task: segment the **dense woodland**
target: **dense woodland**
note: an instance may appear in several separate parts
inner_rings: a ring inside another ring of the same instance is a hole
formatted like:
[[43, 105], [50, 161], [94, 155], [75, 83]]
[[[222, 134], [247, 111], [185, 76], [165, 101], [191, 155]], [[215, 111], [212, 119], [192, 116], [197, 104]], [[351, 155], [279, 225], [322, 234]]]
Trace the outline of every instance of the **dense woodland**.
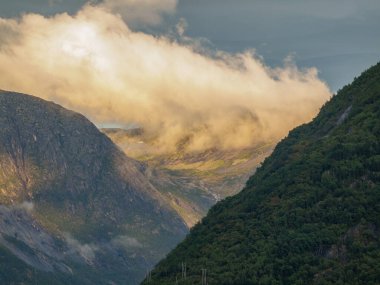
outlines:
[[[188, 237], [157, 266], [143, 284], [271, 284], [380, 284], [380, 62], [341, 90], [321, 109], [320, 113], [311, 123], [303, 125], [290, 132], [288, 136], [280, 142], [273, 153], [250, 179], [242, 192], [217, 204], [201, 222], [194, 227]], [[183, 274], [182, 263], [186, 263], [186, 279]], [[203, 269], [207, 269], [207, 278], [202, 277]]]

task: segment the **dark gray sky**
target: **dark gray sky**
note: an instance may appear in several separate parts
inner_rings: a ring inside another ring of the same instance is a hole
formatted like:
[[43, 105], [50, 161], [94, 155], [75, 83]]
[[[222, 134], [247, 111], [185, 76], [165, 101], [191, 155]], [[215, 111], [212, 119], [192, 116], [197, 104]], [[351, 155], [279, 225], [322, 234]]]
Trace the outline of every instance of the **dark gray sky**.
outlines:
[[250, 47], [256, 49], [259, 55], [263, 56], [266, 63], [273, 65], [281, 64], [282, 60], [288, 55], [292, 55], [299, 66], [316, 66], [320, 72], [320, 77], [327, 81], [333, 92], [349, 82], [364, 69], [374, 64], [380, 60], [380, 0], [320, 0], [316, 1], [300, 0], [233, 0], [193, 0], [180, 2], [178, 12], [189, 22], [188, 35], [196, 37], [204, 37], [210, 40], [217, 48], [229, 51], [240, 51]]
[[[349, 82], [364, 69], [380, 61], [380, 0], [268, 0], [179, 0], [176, 14], [167, 18], [160, 28], [148, 29], [153, 33], [169, 29], [181, 18], [187, 19], [188, 27], [186, 34], [191, 37], [207, 39], [215, 49], [233, 52], [238, 52], [254, 48], [267, 64], [274, 66], [281, 64], [285, 56], [292, 55], [298, 66], [305, 67], [316, 66], [320, 72], [320, 77], [326, 81], [334, 92]], [[33, 12], [49, 15], [59, 12], [75, 13], [86, 1], [80, 0], [0, 0], [0, 17], [14, 17], [26, 12]]]

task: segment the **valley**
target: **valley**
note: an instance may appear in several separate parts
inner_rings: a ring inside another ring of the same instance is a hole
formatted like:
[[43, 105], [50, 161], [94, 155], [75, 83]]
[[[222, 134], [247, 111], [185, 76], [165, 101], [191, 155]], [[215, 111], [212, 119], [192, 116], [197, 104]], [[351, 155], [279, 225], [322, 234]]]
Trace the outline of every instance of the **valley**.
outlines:
[[0, 285], [380, 285], [380, 0], [269, 1], [103, 0], [21, 0], [0, 2]]
[[144, 136], [143, 129], [139, 128], [126, 129], [114, 128], [100, 130], [111, 138], [127, 155], [147, 165], [146, 172], [151, 182], [164, 196], [167, 201], [185, 221], [189, 228], [198, 222], [207, 212], [210, 207], [220, 200], [237, 193], [244, 187], [247, 180], [261, 163], [273, 150], [275, 142], [263, 143], [250, 148], [236, 149], [212, 149], [200, 152], [189, 152], [179, 146], [175, 153], [160, 153], [155, 146], [155, 141]]

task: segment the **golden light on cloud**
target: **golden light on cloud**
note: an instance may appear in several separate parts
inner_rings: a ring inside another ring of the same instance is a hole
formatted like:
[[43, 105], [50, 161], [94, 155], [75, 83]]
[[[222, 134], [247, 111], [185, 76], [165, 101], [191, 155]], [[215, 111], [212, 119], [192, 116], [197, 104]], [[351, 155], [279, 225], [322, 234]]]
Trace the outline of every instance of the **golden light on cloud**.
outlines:
[[32, 94], [60, 103], [64, 106], [83, 113], [97, 124], [116, 123], [121, 125], [133, 122], [143, 126], [147, 135], [156, 139], [156, 143], [164, 150], [173, 150], [180, 141], [187, 140], [188, 150], [200, 150], [211, 147], [232, 148], [249, 146], [261, 140], [277, 140], [287, 134], [290, 129], [313, 118], [321, 106], [330, 96], [327, 86], [319, 80], [315, 69], [299, 70], [292, 64], [287, 64], [283, 67], [274, 69], [268, 67], [252, 53], [230, 54], [218, 52], [218, 56], [209, 56], [197, 53], [191, 46], [185, 46], [165, 37], [156, 37], [129, 29], [120, 16], [115, 15], [104, 7], [87, 5], [75, 16], [62, 14], [49, 18], [33, 14], [24, 15], [20, 20], [0, 19], [0, 88]]

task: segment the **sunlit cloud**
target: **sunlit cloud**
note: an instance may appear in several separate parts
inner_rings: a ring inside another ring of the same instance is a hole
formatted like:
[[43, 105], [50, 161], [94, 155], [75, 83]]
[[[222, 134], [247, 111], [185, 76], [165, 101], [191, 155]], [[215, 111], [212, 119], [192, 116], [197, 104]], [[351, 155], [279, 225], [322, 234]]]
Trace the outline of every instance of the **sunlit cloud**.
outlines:
[[233, 54], [217, 52], [211, 56], [199, 53], [189, 44], [185, 46], [168, 37], [158, 37], [131, 30], [120, 16], [114, 14], [102, 6], [87, 6], [75, 15], [61, 14], [49, 18], [34, 14], [26, 14], [20, 20], [0, 19], [0, 89], [12, 90], [32, 94], [58, 103], [84, 114], [97, 124], [112, 123], [122, 125], [136, 123], [144, 128], [146, 136], [153, 139], [160, 151], [174, 151], [180, 142], [190, 150], [203, 150], [209, 148], [234, 148], [250, 146], [261, 141], [277, 140], [286, 135], [290, 129], [313, 118], [321, 106], [329, 97], [330, 93], [325, 83], [319, 80], [316, 69], [300, 70], [289, 60], [280, 68], [269, 68], [252, 52]]

